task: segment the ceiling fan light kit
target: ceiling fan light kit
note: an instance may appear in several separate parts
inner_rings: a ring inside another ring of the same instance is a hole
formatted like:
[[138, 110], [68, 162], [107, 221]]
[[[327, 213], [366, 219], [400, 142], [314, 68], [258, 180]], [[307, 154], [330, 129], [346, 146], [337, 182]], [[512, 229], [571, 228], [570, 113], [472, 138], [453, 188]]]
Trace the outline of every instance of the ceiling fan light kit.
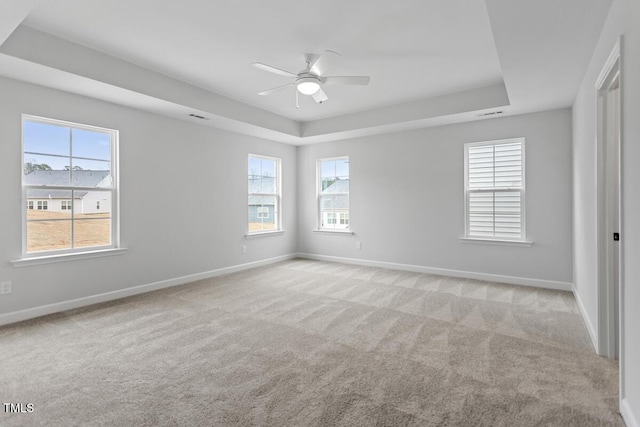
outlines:
[[312, 95], [316, 93], [320, 88], [320, 80], [316, 77], [311, 76], [307, 77], [301, 77], [296, 80], [296, 87], [298, 91], [302, 94], [307, 95]]
[[[258, 62], [251, 64], [256, 68], [282, 76], [296, 78], [295, 82], [267, 90], [259, 93], [259, 95], [269, 95], [286, 89], [295, 85], [296, 93], [311, 96], [316, 103], [322, 103], [329, 98], [322, 89], [322, 84], [349, 85], [368, 85], [371, 77], [365, 76], [329, 76], [325, 77], [324, 75], [332, 59], [341, 55], [334, 51], [326, 50], [323, 54], [319, 55], [312, 63], [310, 56], [307, 55], [306, 68], [297, 74]], [[296, 98], [296, 107], [297, 105], [297, 96]]]

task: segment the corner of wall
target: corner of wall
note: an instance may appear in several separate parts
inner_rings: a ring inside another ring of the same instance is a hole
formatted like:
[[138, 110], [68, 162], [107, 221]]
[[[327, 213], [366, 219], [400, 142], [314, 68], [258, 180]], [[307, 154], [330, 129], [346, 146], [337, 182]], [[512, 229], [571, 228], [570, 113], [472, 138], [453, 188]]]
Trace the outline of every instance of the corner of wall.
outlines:
[[594, 349], [597, 354], [599, 346], [597, 330], [594, 326], [587, 314], [587, 312], [581, 299], [577, 287], [573, 283], [573, 294], [575, 298], [578, 307], [583, 319], [591, 340]]
[[620, 411], [623, 419], [627, 427], [640, 427], [640, 425], [637, 420], [639, 420], [633, 413], [627, 399], [622, 399], [620, 405]]

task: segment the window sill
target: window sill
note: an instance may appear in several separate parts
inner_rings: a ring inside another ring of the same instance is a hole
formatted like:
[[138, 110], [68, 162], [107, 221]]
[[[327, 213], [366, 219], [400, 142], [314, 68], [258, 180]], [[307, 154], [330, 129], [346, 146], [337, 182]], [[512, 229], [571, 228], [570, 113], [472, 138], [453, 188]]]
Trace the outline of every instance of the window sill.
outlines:
[[108, 249], [82, 252], [51, 255], [30, 257], [11, 261], [11, 263], [15, 268], [46, 264], [68, 261], [73, 261], [82, 259], [86, 259], [104, 257], [108, 256], [121, 255], [127, 252], [128, 248], [114, 248], [112, 249]]
[[534, 243], [531, 241], [523, 241], [509, 240], [491, 239], [469, 238], [458, 238], [462, 243], [479, 244], [499, 245], [510, 246], [531, 247]]
[[269, 231], [246, 234], [245, 237], [247, 239], [270, 236], [277, 235], [281, 235], [285, 233], [285, 230], [279, 230], [275, 231]]
[[318, 233], [322, 233], [340, 235], [352, 235], [356, 234], [352, 231], [346, 230], [340, 230], [320, 229], [314, 229], [311, 231]]

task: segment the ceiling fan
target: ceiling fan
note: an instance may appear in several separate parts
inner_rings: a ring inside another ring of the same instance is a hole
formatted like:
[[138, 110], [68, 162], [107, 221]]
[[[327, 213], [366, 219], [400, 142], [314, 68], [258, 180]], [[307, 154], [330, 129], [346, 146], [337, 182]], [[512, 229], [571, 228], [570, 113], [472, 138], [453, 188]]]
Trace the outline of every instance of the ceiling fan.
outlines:
[[259, 69], [287, 77], [295, 78], [294, 82], [267, 90], [259, 93], [259, 95], [268, 95], [285, 90], [294, 85], [296, 89], [296, 107], [298, 107], [298, 93], [311, 96], [316, 103], [322, 103], [328, 99], [328, 97], [321, 87], [325, 85], [339, 84], [346, 85], [368, 85], [370, 81], [370, 76], [324, 76], [330, 64], [334, 58], [341, 55], [337, 52], [329, 50], [325, 50], [320, 56], [306, 55], [306, 68], [297, 74], [268, 65], [258, 62], [251, 63], [253, 66]]

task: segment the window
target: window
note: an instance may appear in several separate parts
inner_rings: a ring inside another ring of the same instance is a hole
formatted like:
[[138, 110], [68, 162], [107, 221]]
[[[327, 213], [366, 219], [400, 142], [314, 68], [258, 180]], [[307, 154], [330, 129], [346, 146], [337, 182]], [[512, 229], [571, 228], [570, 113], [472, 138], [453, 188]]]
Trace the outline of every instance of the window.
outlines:
[[349, 227], [349, 161], [348, 157], [339, 157], [341, 158], [323, 159], [318, 161], [318, 179], [319, 185], [318, 189], [319, 225], [319, 229], [330, 230], [347, 230]]
[[100, 201], [96, 201], [96, 210], [100, 210]]
[[[22, 186], [26, 209], [23, 216], [24, 223], [23, 250], [24, 255], [54, 253], [81, 252], [91, 248], [117, 248], [116, 172], [115, 174], [118, 131], [23, 115], [23, 171]], [[93, 209], [97, 199], [102, 201], [103, 210]]]
[[327, 212], [325, 213], [326, 217], [326, 224], [335, 225], [336, 223], [336, 213], [332, 212]]
[[262, 207], [262, 206], [257, 208], [257, 217], [261, 219], [265, 219], [269, 218], [269, 208], [267, 207]]
[[280, 230], [280, 159], [250, 154], [248, 158], [248, 234], [275, 231]]
[[348, 225], [349, 223], [349, 215], [350, 214], [342, 212], [344, 213], [340, 213], [340, 224], [343, 225]]
[[466, 237], [484, 239], [521, 241], [525, 239], [524, 216], [525, 185], [524, 138], [506, 140], [465, 144], [465, 189], [466, 211]]

